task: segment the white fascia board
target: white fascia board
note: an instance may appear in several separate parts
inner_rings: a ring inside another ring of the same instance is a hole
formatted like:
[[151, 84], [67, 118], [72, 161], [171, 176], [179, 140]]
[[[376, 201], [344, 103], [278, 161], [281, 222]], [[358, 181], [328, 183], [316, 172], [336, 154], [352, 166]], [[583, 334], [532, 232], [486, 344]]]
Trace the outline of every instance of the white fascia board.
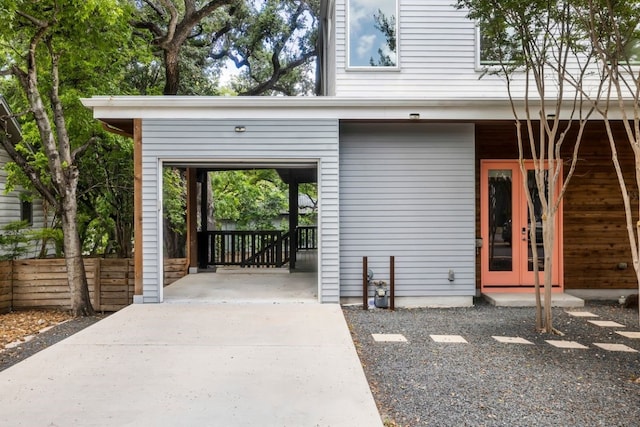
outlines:
[[[455, 100], [412, 98], [397, 99], [393, 98], [294, 97], [231, 97], [137, 96], [101, 96], [82, 99], [83, 104], [93, 110], [96, 119], [124, 119], [143, 118], [238, 119], [254, 118], [259, 119], [305, 119], [309, 118], [347, 120], [408, 120], [412, 118], [423, 120], [452, 121], [514, 120], [513, 110], [508, 99], [492, 99], [486, 98]], [[525, 118], [523, 101], [517, 101], [516, 108], [523, 119]], [[561, 117], [569, 117], [570, 107], [567, 102], [566, 115], [561, 113]], [[546, 111], [555, 111], [555, 104], [549, 104]], [[531, 112], [538, 111], [533, 106]], [[592, 119], [600, 118], [593, 114]]]

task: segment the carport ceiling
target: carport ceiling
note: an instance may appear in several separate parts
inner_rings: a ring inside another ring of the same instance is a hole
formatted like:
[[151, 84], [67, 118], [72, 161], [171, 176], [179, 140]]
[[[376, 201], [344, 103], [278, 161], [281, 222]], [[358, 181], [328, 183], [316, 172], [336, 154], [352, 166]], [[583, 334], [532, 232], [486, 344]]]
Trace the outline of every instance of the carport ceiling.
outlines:
[[317, 182], [317, 167], [315, 163], [299, 162], [294, 163], [284, 162], [234, 161], [235, 162], [211, 163], [173, 162], [165, 162], [165, 166], [183, 168], [196, 168], [200, 172], [213, 172], [235, 170], [266, 169], [275, 169], [283, 181], [288, 185], [292, 182], [303, 183], [313, 183]]

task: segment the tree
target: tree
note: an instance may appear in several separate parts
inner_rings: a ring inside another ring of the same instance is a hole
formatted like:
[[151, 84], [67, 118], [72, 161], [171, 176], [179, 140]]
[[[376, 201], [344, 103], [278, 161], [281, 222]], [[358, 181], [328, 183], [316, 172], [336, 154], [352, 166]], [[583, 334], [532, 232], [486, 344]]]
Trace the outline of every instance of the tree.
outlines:
[[206, 2], [199, 8], [201, 1], [193, 0], [183, 0], [182, 4], [178, 4], [177, 0], [137, 0], [133, 2], [137, 7], [138, 13], [132, 24], [135, 28], [148, 31], [152, 36], [151, 43], [161, 51], [165, 74], [165, 85], [163, 91], [164, 95], [174, 95], [180, 93], [180, 53], [187, 41], [194, 39], [200, 39], [204, 36], [200, 32], [202, 22], [211, 17], [223, 8], [236, 2], [233, 0], [213, 0]]
[[[584, 39], [589, 41], [599, 67], [601, 79], [606, 82], [597, 93], [583, 91], [584, 95], [589, 98], [604, 121], [612, 154], [612, 159], [622, 195], [624, 205], [627, 231], [635, 274], [640, 292], [640, 223], [638, 219], [640, 211], [640, 198], [631, 196], [631, 187], [635, 189], [636, 194], [640, 194], [640, 66], [640, 1], [594, 0], [574, 1], [573, 14], [577, 17]], [[635, 160], [634, 175], [625, 175], [618, 156], [618, 150], [624, 143], [629, 144]], [[626, 140], [618, 140], [612, 125], [613, 116], [621, 117]]]
[[275, 170], [268, 169], [266, 170], [229, 171], [212, 173], [212, 189], [214, 193], [215, 207], [215, 216], [218, 221], [223, 220], [233, 221], [239, 229], [272, 229], [276, 228], [273, 223], [282, 213], [287, 211], [288, 206], [287, 189]]
[[98, 135], [99, 140], [89, 147], [78, 163], [80, 176], [78, 194], [79, 223], [84, 254], [95, 255], [114, 255], [120, 258], [132, 257], [133, 243], [133, 146], [130, 139], [112, 134]]
[[214, 0], [206, 2], [191, 0], [136, 0], [137, 14], [132, 24], [142, 37], [147, 37], [152, 45], [157, 48], [165, 71], [165, 84], [162, 93], [166, 95], [185, 94], [216, 94], [217, 88], [211, 83], [231, 61], [241, 72], [240, 78], [234, 81], [236, 93], [243, 95], [257, 95], [277, 92], [292, 95], [308, 90], [310, 70], [306, 67], [316, 55], [317, 14], [319, 9], [319, 0]]
[[231, 61], [241, 73], [231, 83], [235, 93], [245, 96], [266, 95], [281, 95], [293, 96], [303, 94], [312, 94], [315, 89], [315, 64], [314, 60], [317, 56], [317, 42], [318, 20], [320, 0], [269, 0], [263, 1], [245, 0], [243, 7], [237, 9], [211, 37], [210, 58], [217, 62], [218, 66], [225, 66]]
[[77, 316], [92, 314], [77, 221], [77, 194], [79, 175], [78, 160], [95, 141], [95, 127], [89, 113], [80, 105], [79, 96], [106, 90], [111, 92], [115, 88], [106, 86], [104, 76], [112, 73], [118, 67], [129, 38], [122, 24], [127, 18], [125, 6], [120, 0], [87, 0], [80, 2], [69, 0], [43, 0], [36, 2], [25, 0], [4, 1], [1, 7], [4, 24], [0, 30], [0, 68], [2, 75], [14, 77], [12, 81], [2, 81], [7, 86], [14, 84], [23, 93], [22, 98], [14, 91], [16, 103], [22, 102], [26, 111], [23, 140], [15, 146], [2, 139], [3, 146], [12, 159], [22, 170], [35, 190], [56, 212], [60, 219], [63, 232], [63, 245], [71, 297], [72, 313]]
[[[573, 89], [584, 85], [586, 74], [592, 64], [590, 53], [576, 33], [570, 0], [534, 0], [524, 3], [518, 0], [458, 0], [457, 7], [467, 9], [469, 18], [477, 20], [485, 40], [491, 41], [492, 47], [483, 51], [493, 53], [492, 66], [486, 68], [486, 74], [495, 75], [504, 79], [516, 127], [520, 168], [523, 179], [529, 214], [529, 240], [532, 251], [536, 298], [536, 328], [548, 333], [553, 332], [551, 304], [552, 276], [552, 257], [556, 236], [556, 218], [561, 202], [574, 171], [585, 125], [593, 110], [585, 104], [582, 91]], [[544, 290], [544, 314], [540, 293], [536, 224], [538, 218], [542, 223]], [[535, 184], [530, 186], [525, 160], [529, 155], [532, 159]], [[570, 158], [564, 159], [562, 147], [569, 143]], [[563, 164], [567, 159], [569, 167], [562, 182]]]

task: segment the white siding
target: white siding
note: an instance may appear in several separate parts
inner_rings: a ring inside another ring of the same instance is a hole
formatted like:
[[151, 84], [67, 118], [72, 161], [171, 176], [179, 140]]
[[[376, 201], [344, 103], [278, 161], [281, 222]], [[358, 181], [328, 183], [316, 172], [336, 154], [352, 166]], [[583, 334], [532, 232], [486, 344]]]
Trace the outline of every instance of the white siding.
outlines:
[[336, 0], [336, 82], [335, 95], [341, 97], [424, 97], [436, 99], [465, 99], [485, 96], [506, 97], [506, 85], [499, 77], [487, 75], [479, 79], [483, 72], [476, 70], [475, 23], [466, 18], [467, 11], [455, 9], [453, 0], [399, 0], [398, 37], [399, 69], [395, 71], [374, 69], [363, 71], [347, 69], [346, 0]]
[[[162, 245], [159, 223], [161, 160], [174, 161], [196, 161], [202, 164], [211, 161], [307, 161], [318, 161], [319, 223], [319, 241], [320, 301], [325, 302], [339, 302], [338, 205], [338, 121], [333, 119], [329, 120], [210, 120], [184, 119], [180, 120], [144, 119], [143, 124], [143, 291], [145, 302], [159, 302], [161, 298], [160, 289]], [[246, 132], [238, 133], [233, 130], [238, 125], [245, 126]]]
[[[406, 123], [402, 124], [342, 124], [340, 131], [340, 265], [341, 296], [346, 297], [360, 296], [362, 287], [362, 257], [367, 255], [369, 265], [378, 279], [389, 280], [389, 256], [395, 256], [396, 296], [471, 296], [475, 294], [475, 204], [474, 169], [474, 127], [470, 124], [430, 124]], [[454, 270], [455, 280], [450, 283], [448, 276], [449, 270]]]

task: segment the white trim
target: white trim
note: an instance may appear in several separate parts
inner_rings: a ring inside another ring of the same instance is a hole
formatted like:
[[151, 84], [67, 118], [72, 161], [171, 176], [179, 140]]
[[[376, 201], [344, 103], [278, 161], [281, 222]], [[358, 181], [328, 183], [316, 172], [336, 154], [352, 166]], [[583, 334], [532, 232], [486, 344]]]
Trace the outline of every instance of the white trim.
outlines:
[[[82, 103], [93, 110], [94, 119], [131, 119], [135, 118], [176, 119], [234, 119], [245, 120], [249, 117], [256, 119], [325, 119], [348, 120], [409, 120], [411, 114], [420, 114], [420, 120], [440, 121], [445, 120], [467, 121], [496, 120], [514, 120], [509, 98], [471, 98], [463, 100], [452, 100], [417, 98], [350, 98], [328, 97], [245, 97], [169, 96], [99, 96], [90, 98], [83, 98]], [[525, 104], [524, 100], [514, 100], [515, 106], [519, 114], [524, 118]], [[617, 103], [611, 106], [610, 119], [620, 119]], [[570, 105], [566, 105], [560, 117], [569, 117], [571, 110]], [[547, 105], [548, 109], [555, 109], [556, 103], [549, 101]], [[598, 115], [592, 115], [592, 120], [599, 120]], [[633, 101], [628, 101], [630, 108]]]
[[[204, 159], [195, 159], [191, 157], [182, 158], [176, 157], [158, 158], [158, 181], [157, 196], [158, 210], [158, 239], [159, 245], [163, 247], [158, 251], [158, 264], [160, 270], [158, 288], [158, 302], [164, 302], [164, 245], [163, 234], [164, 230], [163, 211], [163, 171], [167, 164], [172, 164], [179, 163], [183, 164], [188, 163], [196, 164], [201, 167], [224, 164], [228, 166], [239, 165], [244, 165], [247, 159], [222, 157], [208, 157]], [[303, 164], [308, 165], [312, 164], [316, 167], [317, 173], [318, 201], [317, 248], [317, 301], [323, 303], [322, 284], [322, 268], [321, 268], [323, 248], [322, 235], [322, 216], [323, 192], [321, 166], [321, 159], [312, 157], [308, 158], [278, 158], [264, 157], [262, 158], [251, 158], [251, 165], [264, 165], [273, 166], [273, 162], [277, 161], [281, 167], [286, 167], [287, 164], [296, 165]], [[190, 267], [189, 274], [199, 273], [197, 268], [191, 269]], [[337, 255], [339, 260], [339, 251]]]
[[[292, 119], [303, 118], [349, 120], [409, 120], [411, 114], [419, 114], [420, 120], [449, 121], [514, 120], [513, 112], [508, 98], [478, 98], [451, 100], [420, 98], [351, 98], [329, 97], [225, 97], [173, 96], [100, 96], [81, 99], [84, 105], [93, 109], [94, 118], [101, 119], [165, 118], [178, 119], [186, 118], [191, 119], [281, 119], [285, 117]], [[525, 104], [524, 100], [514, 100], [516, 108], [524, 118]], [[610, 119], [620, 119], [617, 103], [611, 107]], [[571, 112], [568, 104], [560, 115], [568, 117]], [[555, 109], [555, 102], [550, 101], [546, 107]], [[531, 109], [535, 110], [537, 103], [530, 100]], [[599, 119], [596, 115], [592, 115], [593, 120]], [[628, 101], [630, 109], [633, 101]]]
[[164, 165], [163, 159], [159, 158], [157, 159], [158, 165], [157, 190], [157, 218], [158, 242], [159, 248], [157, 252], [158, 278], [158, 302], [164, 302], [164, 236], [163, 203], [163, 193], [164, 183], [163, 179]]
[[[322, 222], [323, 216], [323, 199], [324, 189], [322, 179], [322, 162], [320, 158], [317, 161], [316, 177], [317, 204], [316, 224], [317, 230], [316, 229], [317, 254], [316, 258], [317, 280], [317, 298], [318, 302], [322, 303], [323, 299], [322, 274], [323, 270], [322, 266], [323, 258], [323, 246], [321, 236], [323, 236]], [[339, 244], [335, 255], [339, 258]], [[338, 299], [340, 290], [338, 284]], [[339, 196], [336, 201], [338, 204]]]

